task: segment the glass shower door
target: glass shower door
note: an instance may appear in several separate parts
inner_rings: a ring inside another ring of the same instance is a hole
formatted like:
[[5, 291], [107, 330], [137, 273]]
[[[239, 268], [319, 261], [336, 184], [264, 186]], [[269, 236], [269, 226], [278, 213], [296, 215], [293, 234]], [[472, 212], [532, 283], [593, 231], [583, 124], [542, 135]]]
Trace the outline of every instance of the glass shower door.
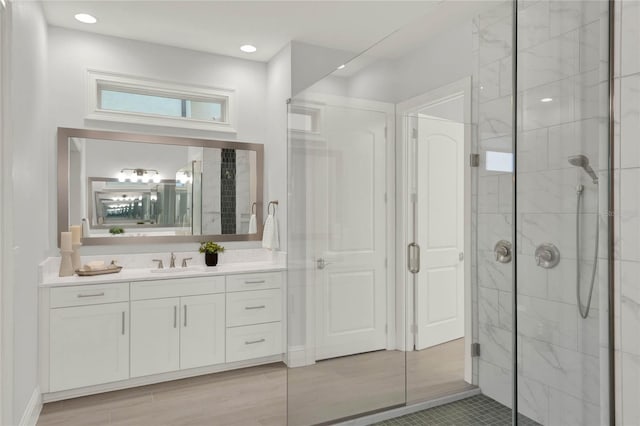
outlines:
[[386, 198], [388, 154], [387, 126], [394, 121], [393, 108], [366, 108], [366, 101], [355, 102], [351, 99], [308, 94], [297, 98], [289, 104], [289, 304], [288, 420], [290, 425], [320, 424], [405, 404], [405, 353], [394, 349], [388, 338], [390, 310], [394, 289], [388, 275], [388, 256], [393, 254], [393, 244], [388, 244], [389, 208]]

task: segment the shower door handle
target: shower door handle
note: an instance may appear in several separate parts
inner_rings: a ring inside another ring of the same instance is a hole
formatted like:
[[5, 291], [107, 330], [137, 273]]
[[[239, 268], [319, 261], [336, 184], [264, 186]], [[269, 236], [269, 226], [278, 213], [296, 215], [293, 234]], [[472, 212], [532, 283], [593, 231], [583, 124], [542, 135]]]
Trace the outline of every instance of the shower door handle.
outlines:
[[420, 269], [420, 246], [414, 242], [409, 244], [407, 248], [408, 268], [409, 272], [414, 274], [419, 273]]

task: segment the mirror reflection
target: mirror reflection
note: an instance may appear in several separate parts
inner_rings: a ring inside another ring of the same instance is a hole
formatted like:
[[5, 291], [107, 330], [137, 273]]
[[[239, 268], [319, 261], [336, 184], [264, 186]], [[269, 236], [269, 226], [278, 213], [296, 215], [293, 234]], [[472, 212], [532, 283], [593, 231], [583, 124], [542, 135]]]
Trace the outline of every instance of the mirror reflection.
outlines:
[[220, 147], [189, 145], [183, 141], [200, 141], [184, 138], [170, 138], [180, 140], [180, 144], [135, 142], [124, 140], [77, 137], [68, 137], [68, 224], [83, 224], [83, 238], [158, 236], [223, 236], [218, 240], [225, 241], [224, 236], [253, 235], [258, 239], [259, 228], [249, 224], [261, 221], [254, 217], [261, 202], [261, 182], [258, 175], [258, 152], [254, 149], [237, 149], [244, 144], [220, 142]]

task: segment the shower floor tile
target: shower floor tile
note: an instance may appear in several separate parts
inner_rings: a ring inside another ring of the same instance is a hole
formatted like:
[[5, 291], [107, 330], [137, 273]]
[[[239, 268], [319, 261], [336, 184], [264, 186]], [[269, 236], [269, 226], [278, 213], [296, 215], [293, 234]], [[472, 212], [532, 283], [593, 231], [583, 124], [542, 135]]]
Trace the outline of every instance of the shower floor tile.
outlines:
[[[458, 401], [385, 421], [377, 424], [383, 426], [422, 426], [426, 425], [469, 426], [484, 425], [499, 426], [511, 424], [511, 410], [507, 407], [484, 395], [479, 395]], [[540, 426], [538, 423], [520, 414], [519, 417], [518, 426]]]

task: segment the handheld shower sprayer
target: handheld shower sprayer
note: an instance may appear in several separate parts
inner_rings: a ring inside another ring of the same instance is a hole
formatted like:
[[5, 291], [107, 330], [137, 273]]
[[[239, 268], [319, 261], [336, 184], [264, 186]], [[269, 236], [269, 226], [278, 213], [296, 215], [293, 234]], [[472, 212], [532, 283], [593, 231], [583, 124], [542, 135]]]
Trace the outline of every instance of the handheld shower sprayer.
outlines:
[[581, 167], [592, 179], [594, 184], [598, 184], [598, 177], [592, 167], [590, 166], [588, 157], [584, 155], [581, 154], [577, 155], [568, 157], [568, 162], [572, 165], [576, 167]]
[[[576, 251], [577, 255], [576, 264], [576, 296], [579, 313], [581, 317], [585, 319], [588, 317], [591, 305], [597, 269], [597, 264], [599, 241], [599, 218], [596, 214], [596, 224], [595, 222], [596, 233], [593, 263], [589, 289], [586, 304], [582, 304], [581, 288], [582, 284], [580, 262], [580, 240], [581, 236], [580, 219], [582, 215], [581, 208], [581, 203], [584, 189], [583, 185], [579, 184], [576, 189], [577, 198], [576, 209]], [[596, 174], [589, 164], [589, 159], [584, 155], [581, 154], [568, 157], [568, 162], [573, 166], [582, 168], [592, 179], [594, 184], [598, 185], [598, 178]], [[598, 202], [596, 212], [599, 211], [599, 201]]]

